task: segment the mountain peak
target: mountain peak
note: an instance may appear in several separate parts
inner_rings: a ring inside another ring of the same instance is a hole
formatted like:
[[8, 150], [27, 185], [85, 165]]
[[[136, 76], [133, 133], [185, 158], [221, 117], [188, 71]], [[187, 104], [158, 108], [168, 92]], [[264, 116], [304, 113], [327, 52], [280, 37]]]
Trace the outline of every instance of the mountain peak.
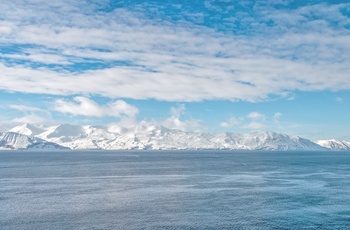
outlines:
[[40, 134], [40, 133], [44, 132], [44, 130], [40, 128], [30, 124], [26, 123], [15, 127], [10, 130], [9, 131], [9, 132], [13, 132], [18, 133], [29, 136], [36, 135]]
[[29, 136], [22, 134], [14, 132], [5, 132], [0, 135], [0, 149], [33, 149], [38, 150], [42, 149], [42, 150], [46, 149], [55, 150], [69, 149], [69, 148], [61, 146], [55, 143], [49, 142], [33, 136]]
[[47, 138], [52, 138], [65, 136], [66, 137], [81, 137], [85, 136], [85, 134], [84, 129], [80, 126], [68, 124], [60, 124], [62, 125], [58, 125], [51, 133], [47, 135]]

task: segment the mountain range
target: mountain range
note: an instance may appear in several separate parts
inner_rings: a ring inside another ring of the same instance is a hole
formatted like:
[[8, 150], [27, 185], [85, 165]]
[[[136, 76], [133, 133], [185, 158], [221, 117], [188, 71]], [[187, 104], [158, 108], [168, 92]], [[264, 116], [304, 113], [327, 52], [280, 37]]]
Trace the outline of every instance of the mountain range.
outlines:
[[296, 136], [291, 136], [279, 133], [263, 131], [257, 131], [246, 134], [234, 133], [207, 133], [189, 132], [173, 129], [169, 129], [163, 126], [150, 124], [142, 121], [140, 124], [132, 127], [122, 127], [117, 125], [103, 126], [80, 126], [68, 124], [63, 124], [51, 127], [37, 126], [29, 124], [25, 124], [13, 127], [4, 132], [0, 133], [0, 150], [9, 150], [13, 149], [26, 150], [63, 150], [67, 149], [78, 150], [170, 150], [197, 149], [215, 149], [238, 150], [270, 150], [291, 151], [296, 150], [315, 151], [338, 150], [350, 150], [350, 142], [346, 141], [328, 140], [321, 140], [314, 142], [310, 140]]

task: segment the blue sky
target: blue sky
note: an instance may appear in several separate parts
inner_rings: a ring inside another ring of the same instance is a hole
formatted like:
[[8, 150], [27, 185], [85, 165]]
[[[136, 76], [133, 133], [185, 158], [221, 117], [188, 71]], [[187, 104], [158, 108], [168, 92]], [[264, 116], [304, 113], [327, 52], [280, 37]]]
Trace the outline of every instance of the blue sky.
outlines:
[[59, 123], [86, 124], [107, 124], [134, 125], [142, 121], [161, 124], [167, 127], [191, 131], [228, 132], [249, 132], [255, 130], [268, 130], [302, 136], [311, 139], [325, 139], [332, 138], [350, 140], [350, 74], [350, 3], [346, 1], [296, 1], [282, 0], [260, 1], [215, 0], [171, 1], [101, 1], [73, 0], [62, 1], [26, 0], [0, 2], [0, 121], [1, 125], [28, 123], [52, 125]]

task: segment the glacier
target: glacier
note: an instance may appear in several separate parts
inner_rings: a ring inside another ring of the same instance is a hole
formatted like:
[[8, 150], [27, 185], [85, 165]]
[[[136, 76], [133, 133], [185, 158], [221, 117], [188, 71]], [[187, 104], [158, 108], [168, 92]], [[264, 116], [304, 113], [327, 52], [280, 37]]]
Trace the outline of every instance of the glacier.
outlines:
[[164, 127], [164, 126], [142, 122], [137, 125], [129, 127], [122, 127], [117, 125], [103, 126], [95, 126], [89, 125], [81, 126], [68, 124], [64, 124], [48, 127], [24, 124], [13, 127], [7, 131], [0, 134], [0, 150], [13, 149], [45, 149], [60, 150], [64, 149], [81, 150], [183, 150], [187, 149], [214, 150], [242, 150], [295, 151], [299, 150], [312, 151], [339, 150], [350, 150], [350, 142], [324, 141], [312, 141], [301, 137], [267, 131], [256, 131], [244, 134], [238, 133], [210, 133], [188, 132]]

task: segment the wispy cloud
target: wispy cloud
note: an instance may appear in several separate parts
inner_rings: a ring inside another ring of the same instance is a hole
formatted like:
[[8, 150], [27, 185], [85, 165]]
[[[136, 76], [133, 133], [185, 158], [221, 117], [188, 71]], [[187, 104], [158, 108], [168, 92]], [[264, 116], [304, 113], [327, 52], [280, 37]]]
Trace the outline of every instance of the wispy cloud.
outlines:
[[256, 130], [260, 130], [268, 128], [282, 128], [279, 123], [280, 123], [280, 118], [282, 117], [282, 113], [278, 112], [277, 112], [272, 116], [268, 116], [264, 114], [254, 111], [255, 112], [251, 112], [244, 116], [238, 117], [232, 116], [226, 121], [220, 123], [220, 127], [227, 128], [235, 126], [237, 130], [245, 129]]
[[39, 108], [25, 105], [21, 105], [14, 104], [6, 106], [11, 109], [17, 110], [23, 112], [42, 112], [47, 113], [47, 110], [46, 110]]
[[335, 100], [337, 103], [343, 103], [344, 101], [344, 99], [340, 97], [336, 97]]
[[21, 124], [25, 123], [34, 124], [40, 124], [40, 125], [44, 124], [48, 125], [56, 122], [52, 121], [52, 117], [51, 113], [47, 109], [43, 109], [38, 107], [25, 105], [21, 104], [12, 104], [5, 106], [5, 107], [12, 110], [16, 110], [19, 112], [15, 118], [10, 119], [6, 119], [5, 123], [10, 124]]
[[220, 126], [226, 128], [232, 127], [237, 125], [241, 123], [241, 119], [239, 119], [233, 116], [231, 116], [228, 120], [220, 123]]
[[278, 112], [274, 114], [273, 119], [275, 123], [278, 123], [283, 114], [280, 112]]
[[37, 53], [29, 54], [31, 53], [27, 54], [0, 54], [0, 58], [1, 57], [9, 59], [27, 60], [33, 62], [37, 62], [45, 64], [53, 64], [66, 65], [73, 64], [69, 61], [63, 56], [51, 54], [41, 53]]
[[128, 117], [135, 117], [139, 111], [136, 107], [129, 104], [122, 100], [118, 100], [114, 102], [104, 105], [100, 105], [94, 101], [88, 98], [84, 97], [75, 97], [73, 101], [69, 101], [64, 99], [60, 99], [56, 100], [53, 110], [57, 111], [62, 113], [69, 114], [76, 116], [81, 115], [81, 116], [102, 117], [106, 116], [115, 117], [127, 116]]
[[9, 123], [13, 123], [26, 124], [41, 124], [39, 125], [46, 124], [50, 124], [50, 121], [49, 121], [45, 118], [41, 116], [39, 116], [35, 114], [32, 114], [28, 115], [21, 117], [14, 118], [9, 121]]

